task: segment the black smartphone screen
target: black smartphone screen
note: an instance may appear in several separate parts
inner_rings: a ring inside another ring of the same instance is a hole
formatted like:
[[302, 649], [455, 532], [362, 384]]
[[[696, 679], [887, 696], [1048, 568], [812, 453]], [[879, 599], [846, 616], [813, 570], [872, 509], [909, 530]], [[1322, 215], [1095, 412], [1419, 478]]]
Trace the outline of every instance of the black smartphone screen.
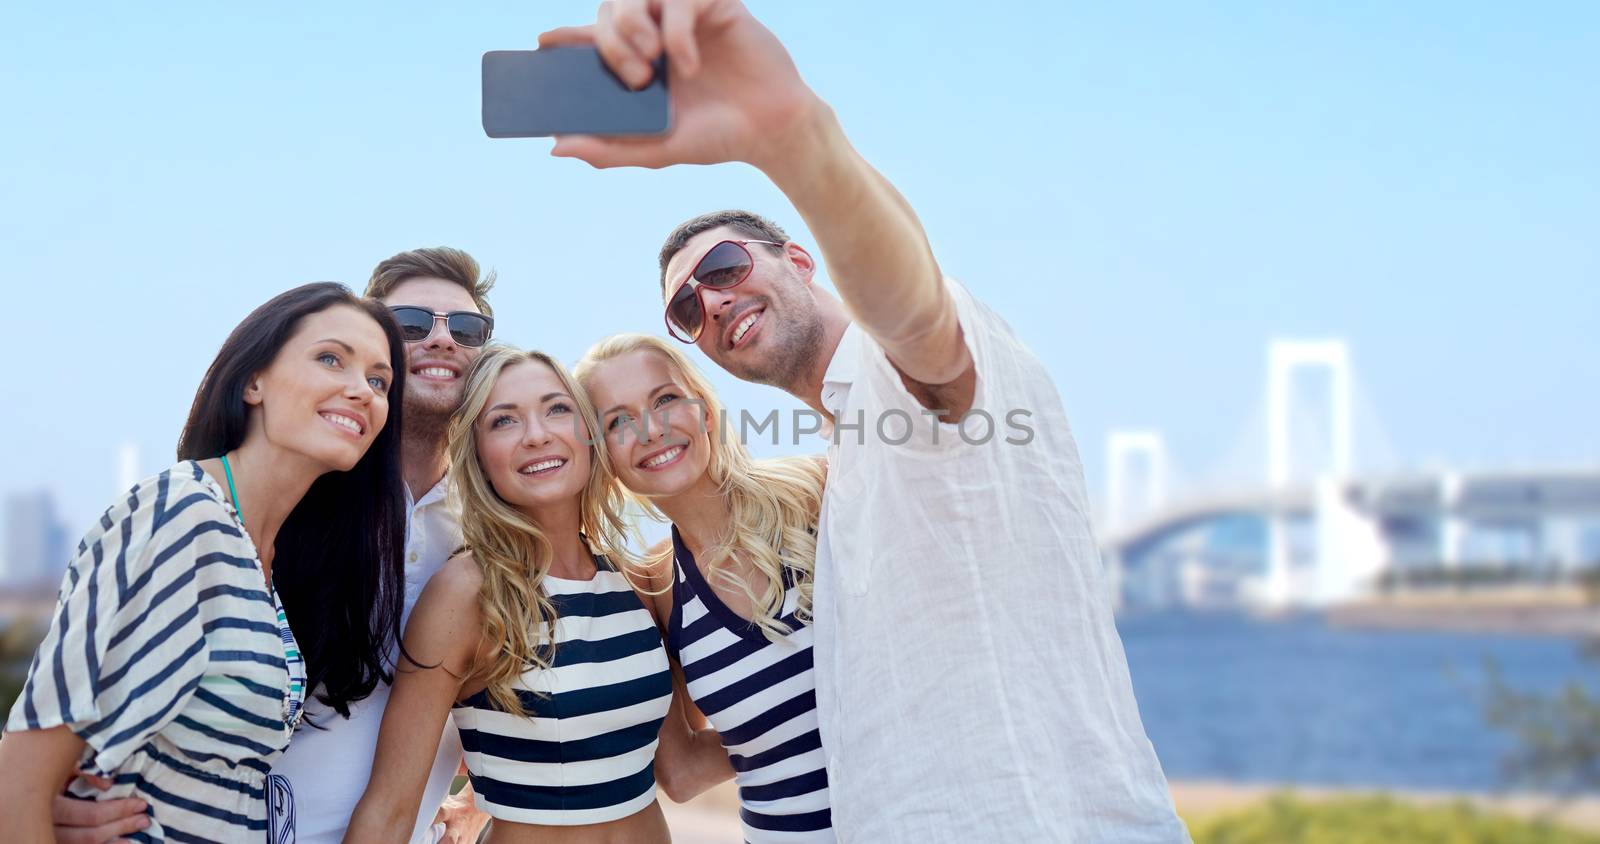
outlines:
[[485, 132], [493, 138], [548, 136], [558, 134], [660, 134], [668, 130], [669, 113], [664, 64], [659, 62], [653, 81], [641, 91], [630, 90], [605, 66], [595, 48], [584, 46], [546, 48], [532, 51], [491, 51], [484, 54], [482, 64], [482, 121]]

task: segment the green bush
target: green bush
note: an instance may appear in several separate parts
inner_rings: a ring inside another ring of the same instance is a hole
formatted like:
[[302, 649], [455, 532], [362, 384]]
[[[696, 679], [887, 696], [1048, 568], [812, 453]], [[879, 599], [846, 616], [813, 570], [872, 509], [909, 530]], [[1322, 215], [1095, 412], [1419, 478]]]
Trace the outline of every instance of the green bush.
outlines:
[[1312, 802], [1281, 794], [1246, 810], [1211, 816], [1189, 825], [1195, 844], [1600, 844], [1600, 837], [1533, 821], [1486, 813], [1463, 803], [1445, 806], [1418, 806], [1383, 797], [1344, 798]]
[[34, 651], [44, 631], [33, 626], [15, 622], [7, 624], [0, 620], [0, 724], [5, 720], [15, 699], [20, 693]]

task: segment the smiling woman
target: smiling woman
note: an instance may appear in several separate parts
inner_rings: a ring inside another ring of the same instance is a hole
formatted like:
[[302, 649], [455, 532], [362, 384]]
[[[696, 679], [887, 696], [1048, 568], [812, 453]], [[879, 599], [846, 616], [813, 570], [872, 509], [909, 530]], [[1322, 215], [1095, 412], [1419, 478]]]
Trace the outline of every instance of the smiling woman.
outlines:
[[620, 333], [598, 342], [575, 366], [577, 376], [602, 411], [607, 448], [616, 484], [648, 514], [672, 521], [671, 543], [643, 563], [658, 617], [665, 620], [666, 646], [675, 671], [682, 673], [690, 718], [706, 718], [721, 738], [738, 782], [745, 842], [834, 842], [829, 784], [818, 724], [811, 622], [817, 527], [826, 472], [822, 459], [809, 457], [752, 458], [739, 441], [717, 426], [725, 419], [724, 407], [709, 382], [683, 353], [659, 337]]
[[329, 282], [292, 289], [256, 309], [230, 334], [202, 381], [178, 445], [179, 464], [137, 485], [109, 508], [80, 544], [62, 586], [58, 608], [0, 744], [0, 823], [13, 841], [51, 842], [50, 813], [54, 792], [76, 768], [112, 781], [105, 791], [75, 780], [68, 792], [86, 799], [140, 798], [150, 807], [138, 821], [149, 840], [241, 840], [266, 836], [275, 818], [292, 816], [292, 794], [273, 788], [269, 813], [269, 770], [296, 728], [308, 690], [341, 713], [386, 677], [379, 656], [398, 631], [404, 513], [399, 473], [400, 414], [389, 398], [403, 387], [403, 348], [398, 329], [385, 307]]
[[477, 806], [495, 819], [490, 840], [496, 843], [579, 841], [667, 842], [669, 834], [655, 795], [658, 774], [704, 771], [706, 784], [731, 775], [725, 756], [713, 743], [710, 757], [684, 738], [690, 735], [659, 633], [659, 621], [624, 572], [627, 531], [594, 410], [586, 394], [557, 361], [542, 353], [491, 345], [468, 372], [464, 398], [449, 427], [452, 488], [459, 501], [466, 550], [446, 563], [424, 590], [408, 623], [404, 640], [413, 662], [402, 664], [386, 712], [371, 776], [345, 842], [389, 842], [401, 836], [416, 813], [434, 746], [417, 738], [438, 735], [447, 717], [458, 727]]

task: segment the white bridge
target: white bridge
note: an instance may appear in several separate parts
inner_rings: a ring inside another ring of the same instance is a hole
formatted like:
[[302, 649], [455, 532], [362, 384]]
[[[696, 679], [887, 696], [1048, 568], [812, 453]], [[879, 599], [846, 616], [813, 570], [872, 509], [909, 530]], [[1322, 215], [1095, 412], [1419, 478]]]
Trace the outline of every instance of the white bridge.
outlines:
[[[1117, 430], [1108, 440], [1108, 482], [1099, 537], [1121, 601], [1144, 606], [1250, 606], [1269, 609], [1328, 605], [1359, 598], [1384, 585], [1444, 583], [1565, 582], [1582, 569], [1600, 566], [1600, 471], [1395, 471], [1381, 466], [1355, 471], [1355, 394], [1349, 350], [1341, 340], [1272, 342], [1268, 356], [1264, 437], [1265, 477], [1253, 484], [1214, 482], [1174, 493], [1171, 465], [1162, 435], [1155, 430]], [[1297, 377], [1321, 388], [1321, 402], [1304, 400]]]

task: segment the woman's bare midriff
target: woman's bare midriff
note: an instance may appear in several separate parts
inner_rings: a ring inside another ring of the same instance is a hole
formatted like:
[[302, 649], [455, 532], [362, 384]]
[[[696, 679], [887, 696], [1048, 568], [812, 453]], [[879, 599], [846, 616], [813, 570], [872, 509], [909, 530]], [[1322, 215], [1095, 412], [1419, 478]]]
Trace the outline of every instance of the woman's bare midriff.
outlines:
[[658, 801], [652, 802], [648, 807], [630, 816], [605, 823], [576, 826], [561, 826], [526, 824], [494, 820], [486, 844], [669, 844], [670, 832]]

